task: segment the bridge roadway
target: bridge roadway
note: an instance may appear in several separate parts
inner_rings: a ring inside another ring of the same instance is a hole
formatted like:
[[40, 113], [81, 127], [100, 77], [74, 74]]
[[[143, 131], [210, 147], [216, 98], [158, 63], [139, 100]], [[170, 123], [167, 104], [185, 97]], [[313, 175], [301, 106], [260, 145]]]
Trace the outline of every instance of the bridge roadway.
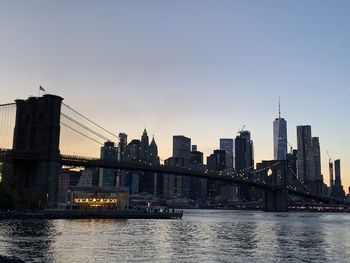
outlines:
[[[287, 190], [289, 194], [308, 198], [327, 203], [331, 202], [336, 203], [341, 203], [341, 201], [333, 198], [316, 195], [308, 192], [300, 191], [291, 186], [287, 186], [274, 184], [258, 179], [247, 179], [244, 177], [234, 173], [230, 174], [224, 172], [212, 171], [206, 171], [208, 170], [201, 171], [188, 168], [174, 167], [166, 166], [162, 165], [158, 166], [154, 166], [140, 162], [119, 162], [104, 160], [97, 158], [86, 157], [71, 155], [61, 155], [57, 161], [63, 166], [76, 167], [88, 167], [105, 168], [126, 170], [133, 171], [141, 171], [165, 174], [169, 174], [194, 177], [204, 179], [211, 179], [229, 182], [234, 184], [250, 186], [268, 190]], [[41, 160], [46, 161], [36, 153], [24, 151], [17, 151], [15, 152], [9, 149], [0, 149], [0, 155], [5, 155], [11, 158], [33, 161]], [[48, 161], [56, 161], [54, 160], [45, 160]]]
[[75, 156], [66, 155], [62, 155], [60, 161], [61, 165], [77, 167], [90, 167], [105, 168], [126, 170], [133, 171], [141, 171], [165, 174], [169, 174], [193, 177], [197, 178], [206, 179], [211, 179], [230, 182], [236, 184], [242, 184], [250, 186], [255, 187], [266, 189], [277, 189], [281, 190], [287, 188], [284, 186], [278, 185], [265, 182], [259, 179], [252, 180], [244, 178], [233, 173], [232, 175], [223, 172], [213, 171], [206, 171], [208, 170], [201, 171], [189, 168], [173, 167], [161, 165], [154, 166], [140, 162], [119, 162], [113, 161], [103, 160], [96, 158], [90, 158]]

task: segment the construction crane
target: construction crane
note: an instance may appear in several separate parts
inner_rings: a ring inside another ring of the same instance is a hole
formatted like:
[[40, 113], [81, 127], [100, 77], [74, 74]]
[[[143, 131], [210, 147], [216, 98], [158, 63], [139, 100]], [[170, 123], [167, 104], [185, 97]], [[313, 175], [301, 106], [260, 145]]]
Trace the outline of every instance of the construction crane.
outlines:
[[327, 155], [329, 159], [329, 163], [331, 163], [331, 157], [327, 149]]
[[240, 135], [244, 129], [246, 125], [243, 125], [243, 126], [237, 133]]
[[287, 140], [287, 143], [290, 148], [290, 152], [292, 155], [293, 151], [293, 145], [291, 145]]

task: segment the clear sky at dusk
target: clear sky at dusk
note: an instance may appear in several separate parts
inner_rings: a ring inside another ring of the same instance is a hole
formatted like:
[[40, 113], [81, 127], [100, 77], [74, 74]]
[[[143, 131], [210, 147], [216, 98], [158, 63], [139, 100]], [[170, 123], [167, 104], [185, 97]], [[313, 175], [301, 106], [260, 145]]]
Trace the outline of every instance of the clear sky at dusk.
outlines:
[[1, 103], [7, 102], [37, 94], [39, 85], [44, 86], [47, 92], [64, 97], [65, 102], [116, 133], [127, 132], [129, 140], [140, 137], [145, 124], [150, 135], [154, 134], [162, 159], [171, 156], [173, 135], [182, 134], [190, 138], [206, 156], [218, 147], [220, 137], [234, 137], [243, 125], [251, 131], [254, 144], [256, 161], [273, 158], [272, 122], [278, 115], [278, 97], [281, 96], [282, 116], [288, 121], [288, 140], [296, 148], [296, 125], [311, 124], [313, 136], [320, 136], [322, 170], [328, 184], [327, 149], [334, 159], [341, 158], [343, 183], [346, 192], [350, 182], [350, 103], [350, 1], [193, 1], [189, 0], [159, 1], [12, 1], [0, 1], [0, 74]]

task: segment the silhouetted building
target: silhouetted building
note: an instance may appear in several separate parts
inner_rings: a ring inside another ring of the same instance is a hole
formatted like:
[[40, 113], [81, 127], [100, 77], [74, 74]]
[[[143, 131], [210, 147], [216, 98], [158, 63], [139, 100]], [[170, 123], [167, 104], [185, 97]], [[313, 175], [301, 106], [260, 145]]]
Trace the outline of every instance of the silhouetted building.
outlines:
[[[209, 171], [223, 171], [227, 168], [226, 163], [227, 158], [226, 157], [227, 151], [225, 150], [214, 150], [212, 155], [211, 153], [211, 155], [207, 157], [207, 167]], [[214, 198], [219, 195], [220, 195], [220, 187], [224, 186], [228, 183], [211, 179], [209, 181], [209, 196], [210, 198]]]
[[146, 130], [145, 128], [141, 137], [140, 152], [140, 157], [141, 161], [145, 162], [147, 163], [149, 159], [149, 138]]
[[297, 150], [292, 150], [292, 152], [288, 153], [287, 154], [287, 182], [290, 184], [297, 180]]
[[331, 196], [333, 191], [334, 183], [334, 177], [333, 162], [332, 163], [331, 159], [329, 159], [329, 177], [330, 181], [329, 190], [329, 196]]
[[[196, 200], [206, 200], [208, 195], [208, 181], [207, 179], [199, 178], [191, 178], [191, 191], [190, 195], [191, 199]], [[196, 145], [192, 145], [191, 158], [191, 166], [190, 164], [191, 169], [198, 171], [205, 171], [206, 167], [203, 163], [203, 153], [199, 151], [198, 150]]]
[[[118, 153], [118, 161], [126, 161], [127, 159], [127, 134], [125, 133], [119, 133]], [[124, 187], [127, 186], [127, 171], [121, 170], [117, 170], [117, 185], [120, 186]]]
[[278, 118], [275, 119], [273, 123], [273, 132], [274, 152], [274, 159], [277, 160], [286, 160], [287, 150], [287, 146], [288, 142], [287, 141], [287, 123], [285, 119], [281, 118], [280, 107], [280, 103], [279, 106], [279, 114]]
[[[111, 187], [116, 186], [116, 170], [114, 169], [104, 168], [100, 168], [100, 186], [107, 187]], [[101, 147], [101, 154], [100, 156], [102, 160], [106, 160], [113, 161], [117, 162], [118, 151], [113, 142], [107, 141], [109, 142], [105, 142], [103, 147]]]
[[[179, 198], [190, 198], [191, 184], [191, 178], [182, 176], [174, 175], [164, 175], [163, 189], [164, 193], [164, 198], [170, 199]], [[189, 167], [191, 163], [191, 139], [181, 135], [173, 136], [173, 156], [165, 161], [165, 165], [170, 166]]]
[[[235, 156], [234, 155], [235, 163], [235, 172], [238, 173], [243, 174], [248, 177], [250, 177], [251, 173], [254, 168], [254, 154], [253, 141], [251, 140], [251, 136], [249, 131], [241, 131], [237, 137], [236, 135], [235, 142], [235, 152], [234, 150]], [[239, 186], [240, 197], [244, 199], [251, 199], [250, 194], [250, 190], [249, 192], [250, 187], [246, 186]]]
[[[140, 155], [141, 141], [136, 139], [134, 139], [128, 144], [127, 149], [127, 161], [134, 162], [140, 162]], [[127, 174], [126, 186], [129, 187], [129, 192], [130, 194], [134, 194], [139, 193], [139, 172], [137, 171], [128, 171]]]
[[225, 150], [226, 152], [226, 166], [228, 169], [232, 169], [233, 167], [233, 139], [229, 138], [221, 138], [220, 141], [220, 150]]
[[322, 190], [323, 181], [321, 175], [320, 148], [319, 141], [318, 137], [311, 137], [311, 125], [306, 125], [304, 126], [297, 126], [297, 132], [298, 154], [298, 159], [297, 163], [298, 173], [298, 177], [309, 189], [313, 194], [320, 194]]
[[[140, 193], [149, 194], [153, 194], [154, 178], [153, 173], [149, 172], [140, 172], [139, 181], [139, 191]], [[149, 138], [146, 130], [145, 128], [141, 137], [140, 150], [140, 161], [146, 164], [150, 164], [149, 147]]]
[[127, 154], [127, 134], [123, 133], [119, 133], [118, 153], [118, 159], [119, 161], [123, 161], [126, 160]]
[[335, 181], [333, 189], [333, 197], [340, 199], [344, 199], [345, 198], [345, 194], [341, 181], [341, 170], [340, 161], [339, 159], [334, 161], [335, 175]]
[[298, 166], [297, 164], [298, 172], [298, 176], [301, 181], [304, 182], [311, 180], [311, 175], [314, 174], [314, 165], [312, 148], [311, 141], [311, 128], [310, 124], [305, 126], [297, 126], [297, 134], [298, 156]]
[[315, 171], [314, 179], [315, 183], [312, 184], [312, 191], [317, 194], [320, 195], [323, 193], [323, 177], [321, 174], [321, 160], [320, 147], [319, 138], [317, 137], [312, 137], [312, 146], [314, 165], [314, 173]]

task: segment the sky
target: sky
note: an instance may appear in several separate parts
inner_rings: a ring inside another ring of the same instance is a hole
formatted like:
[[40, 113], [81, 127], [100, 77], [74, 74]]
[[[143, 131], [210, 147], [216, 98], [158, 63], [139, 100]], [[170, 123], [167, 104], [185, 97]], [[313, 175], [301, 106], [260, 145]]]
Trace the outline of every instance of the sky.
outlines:
[[[326, 183], [329, 183], [327, 150], [332, 159], [341, 159], [343, 184], [346, 191], [350, 185], [349, 111], [350, 105], [350, 2], [337, 0], [281, 1], [181, 0], [85, 1], [3, 0], [0, 4], [0, 103], [11, 102], [16, 99], [38, 94], [38, 87], [42, 84], [47, 93], [61, 95], [66, 103], [115, 133], [126, 132], [129, 140], [140, 137], [145, 126], [150, 136], [154, 135], [162, 159], [172, 156], [172, 135], [184, 135], [190, 138], [206, 156], [219, 147], [219, 138], [234, 138], [243, 126], [250, 131], [254, 142], [256, 162], [273, 159], [272, 121], [278, 116], [278, 97], [281, 97], [282, 116], [288, 121], [288, 142], [296, 148], [296, 125], [312, 125], [312, 135], [320, 137], [322, 169]], [[99, 154], [98, 144], [95, 151], [87, 147], [91, 154]]]

